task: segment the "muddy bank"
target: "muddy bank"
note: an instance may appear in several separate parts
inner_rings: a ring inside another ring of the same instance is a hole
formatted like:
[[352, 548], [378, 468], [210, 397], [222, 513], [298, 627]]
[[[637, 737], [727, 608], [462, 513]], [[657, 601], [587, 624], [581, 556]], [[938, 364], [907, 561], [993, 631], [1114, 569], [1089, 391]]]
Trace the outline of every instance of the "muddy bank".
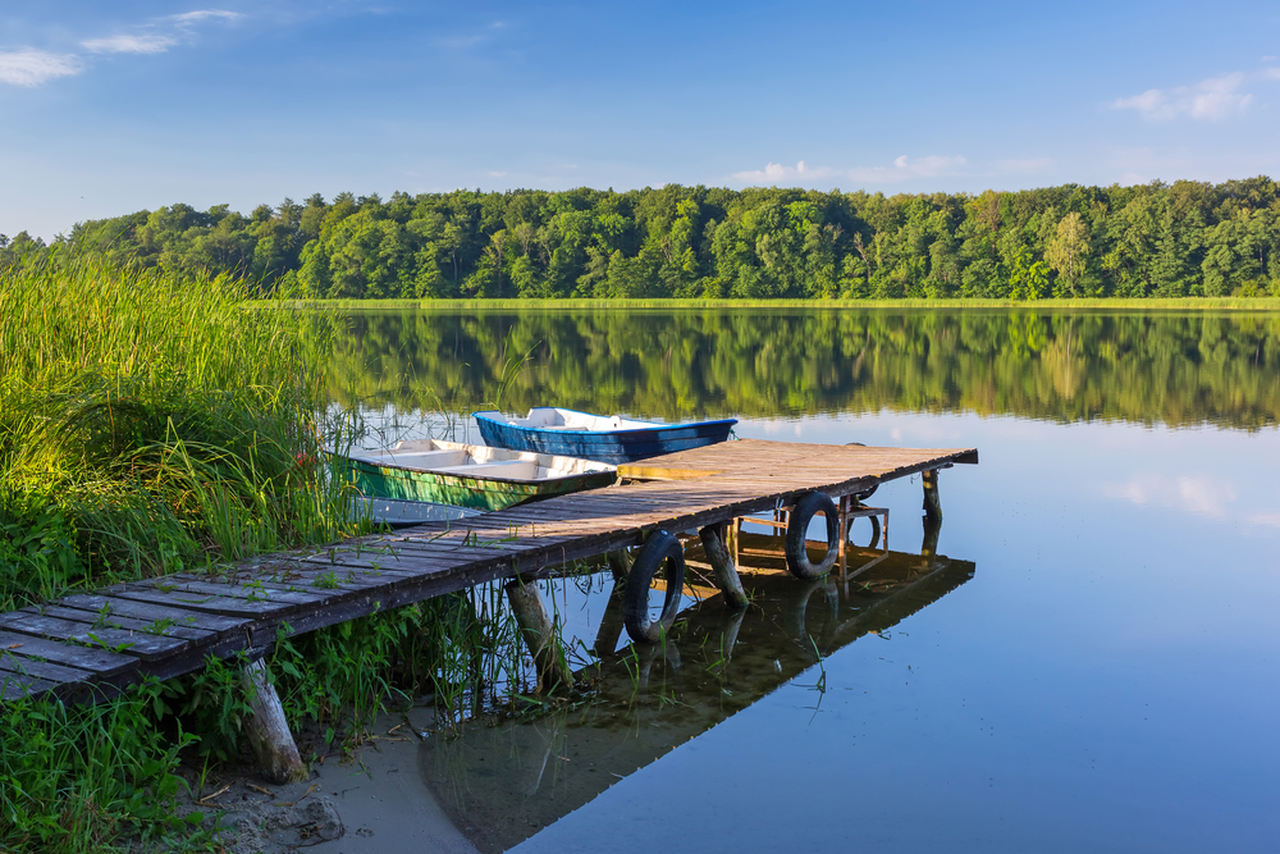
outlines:
[[419, 733], [433, 723], [427, 710], [415, 709], [408, 714], [382, 715], [371, 730], [374, 734], [349, 756], [337, 752], [311, 764], [310, 780], [284, 785], [267, 784], [248, 767], [238, 767], [208, 778], [190, 795], [184, 809], [204, 812], [206, 828], [215, 824], [222, 829], [222, 842], [231, 854], [274, 854], [302, 850], [324, 854], [419, 854], [424, 851], [466, 854], [477, 850], [453, 825], [427, 789], [418, 770]]

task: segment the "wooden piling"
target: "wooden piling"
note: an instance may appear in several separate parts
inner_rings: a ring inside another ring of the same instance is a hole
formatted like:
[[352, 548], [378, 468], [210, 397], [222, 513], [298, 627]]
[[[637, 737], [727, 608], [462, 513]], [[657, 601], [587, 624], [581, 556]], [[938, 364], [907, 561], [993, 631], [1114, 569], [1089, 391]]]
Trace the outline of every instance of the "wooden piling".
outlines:
[[723, 594], [727, 605], [734, 610], [740, 610], [746, 607], [749, 601], [742, 585], [732, 556], [725, 541], [726, 523], [718, 523], [700, 528], [699, 535], [704, 551], [714, 570], [716, 583]]
[[923, 501], [923, 509], [927, 518], [934, 521], [941, 522], [942, 516], [938, 486], [938, 469], [931, 469], [923, 472], [922, 477], [924, 494]]
[[271, 782], [279, 784], [307, 779], [308, 771], [302, 760], [286, 719], [277, 693], [270, 680], [264, 659], [258, 658], [242, 667], [240, 677], [251, 712], [244, 731], [261, 771]]
[[537, 674], [539, 690], [550, 693], [571, 688], [573, 684], [573, 676], [556, 633], [553, 622], [548, 615], [534, 582], [516, 578], [505, 585], [506, 594], [523, 638], [533, 657]]

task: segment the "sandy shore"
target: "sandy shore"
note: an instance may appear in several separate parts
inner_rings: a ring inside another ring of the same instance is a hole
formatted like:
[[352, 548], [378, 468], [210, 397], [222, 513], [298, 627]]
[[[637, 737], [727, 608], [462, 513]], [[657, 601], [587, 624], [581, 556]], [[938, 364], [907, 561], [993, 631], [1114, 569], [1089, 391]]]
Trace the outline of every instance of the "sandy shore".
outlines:
[[[283, 785], [267, 784], [246, 768], [207, 782], [188, 803], [188, 808], [207, 813], [206, 827], [217, 820], [224, 831], [223, 842], [233, 854], [275, 854], [303, 849], [320, 854], [419, 854], [423, 851], [466, 854], [478, 850], [448, 819], [424, 783], [418, 769], [419, 737], [403, 715], [381, 717], [372, 730], [376, 734], [350, 756], [335, 754], [313, 764], [309, 781]], [[416, 708], [409, 714], [420, 718], [429, 713]]]

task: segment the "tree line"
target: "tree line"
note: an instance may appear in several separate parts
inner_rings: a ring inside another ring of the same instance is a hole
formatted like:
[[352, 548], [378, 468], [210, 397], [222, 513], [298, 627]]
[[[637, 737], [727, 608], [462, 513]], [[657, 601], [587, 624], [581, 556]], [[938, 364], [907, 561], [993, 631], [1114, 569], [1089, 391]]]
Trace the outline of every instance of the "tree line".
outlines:
[[1263, 176], [1214, 184], [1194, 181], [1103, 187], [1074, 185], [982, 194], [897, 194], [768, 188], [730, 189], [671, 185], [621, 192], [583, 188], [557, 192], [526, 190], [356, 197], [350, 193], [259, 206], [246, 216], [222, 204], [201, 212], [183, 203], [80, 224], [48, 245], [24, 233], [0, 240], [0, 262], [18, 255], [55, 250], [183, 272], [228, 273], [249, 278], [264, 292], [316, 298], [846, 298], [978, 298], [1252, 296], [1280, 293], [1280, 185]]

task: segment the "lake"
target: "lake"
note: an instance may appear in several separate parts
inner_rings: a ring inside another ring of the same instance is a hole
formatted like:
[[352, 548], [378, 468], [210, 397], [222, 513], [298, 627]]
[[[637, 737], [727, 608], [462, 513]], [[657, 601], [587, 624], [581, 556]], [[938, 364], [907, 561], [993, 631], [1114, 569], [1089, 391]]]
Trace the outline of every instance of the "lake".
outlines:
[[336, 336], [327, 375], [334, 401], [359, 406], [388, 438], [433, 429], [476, 441], [471, 409], [552, 404], [645, 418], [738, 417], [737, 435], [806, 442], [979, 448], [982, 463], [941, 472], [943, 566], [918, 567], [922, 541], [920, 479], [887, 484], [869, 502], [890, 509], [892, 559], [866, 573], [876, 584], [752, 581], [756, 603], [740, 621], [694, 597], [669, 649], [632, 652], [600, 627], [609, 617], [608, 573], [555, 585], [555, 606], [580, 660], [602, 657], [594, 699], [549, 716], [470, 730], [423, 746], [419, 773], [481, 850], [555, 851], [847, 849], [906, 851], [1271, 851], [1280, 839], [1280, 686], [1280, 315], [1014, 310], [709, 310], [362, 312], [319, 320]]

